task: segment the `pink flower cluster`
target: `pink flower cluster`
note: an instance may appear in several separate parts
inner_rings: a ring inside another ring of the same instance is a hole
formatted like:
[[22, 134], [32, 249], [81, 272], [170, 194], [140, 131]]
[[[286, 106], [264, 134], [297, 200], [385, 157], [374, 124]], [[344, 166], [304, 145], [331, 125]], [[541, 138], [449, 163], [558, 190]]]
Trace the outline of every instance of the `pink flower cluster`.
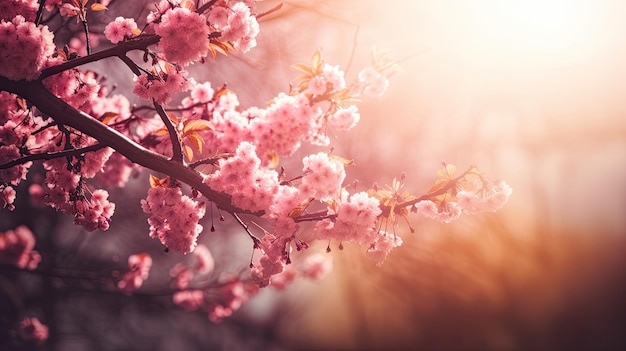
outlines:
[[167, 10], [160, 18], [160, 22], [155, 24], [154, 29], [156, 34], [160, 35], [159, 49], [167, 61], [185, 66], [191, 62], [198, 61], [207, 56], [209, 51], [209, 27], [204, 16], [185, 8], [177, 7]]
[[[9, 168], [0, 170], [0, 183], [18, 185], [21, 181], [26, 179], [26, 175], [30, 166], [32, 165], [32, 162], [26, 162], [26, 163]], [[0, 164], [15, 160], [21, 157], [20, 151], [16, 145], [22, 144], [15, 139], [14, 143], [0, 146]], [[3, 144], [5, 140], [10, 140], [14, 137], [17, 138], [15, 131], [20, 130], [11, 128], [16, 125], [11, 121], [0, 127], [0, 136], [5, 136], [9, 139], [1, 139]]]
[[429, 200], [424, 200], [419, 202], [413, 206], [412, 211], [416, 212], [443, 223], [450, 223], [459, 217], [463, 212], [470, 213], [486, 212], [487, 211], [494, 212], [501, 208], [508, 200], [512, 193], [512, 189], [509, 185], [502, 181], [494, 182], [481, 175], [478, 180], [473, 183], [465, 182], [466, 187], [456, 193], [456, 201], [444, 201], [436, 202]]
[[197, 238], [203, 227], [197, 222], [205, 216], [206, 206], [205, 202], [197, 202], [187, 196], [182, 194], [180, 187], [167, 187], [159, 186], [148, 190], [147, 198], [141, 201], [141, 205], [144, 212], [152, 214], [148, 220], [150, 227], [150, 237], [159, 239], [164, 246], [178, 252], [189, 253], [193, 251], [197, 244]]
[[0, 234], [0, 263], [12, 265], [22, 269], [34, 270], [41, 260], [41, 256], [37, 251], [33, 249], [35, 245], [35, 238], [30, 229], [24, 226], [20, 226], [12, 230], [10, 230]]
[[4, 0], [0, 2], [0, 20], [4, 20], [9, 21], [18, 15], [23, 16], [26, 20], [30, 22], [34, 22], [37, 10], [39, 5], [37, 0]]
[[[319, 140], [317, 133], [321, 128], [321, 122], [322, 112], [320, 108], [311, 106], [307, 97], [303, 94], [292, 96], [281, 93], [274, 99], [272, 104], [265, 109], [253, 107], [241, 112], [237, 110], [239, 103], [235, 94], [231, 93], [226, 93], [206, 104], [193, 108], [194, 118], [206, 117], [211, 123], [211, 129], [202, 133], [205, 144], [205, 157], [210, 157], [218, 153], [233, 152], [243, 140], [255, 144], [257, 153], [265, 166], [272, 163], [276, 156], [291, 156], [300, 146], [303, 141], [315, 142]], [[190, 106], [199, 99], [185, 99], [184, 106]], [[187, 116], [192, 116], [189, 112]]]
[[259, 25], [255, 17], [251, 15], [250, 9], [244, 2], [237, 2], [229, 7], [214, 6], [211, 10], [208, 16], [209, 23], [221, 33], [221, 39], [230, 42], [236, 50], [245, 53], [257, 45], [256, 38], [259, 32]]
[[54, 36], [48, 29], [47, 26], [37, 26], [32, 22], [27, 21], [20, 15], [18, 15], [10, 21], [0, 20], [0, 75], [12, 80], [32, 80], [37, 78], [48, 59], [54, 53], [55, 47], [53, 42]]
[[302, 181], [299, 188], [302, 193], [311, 198], [315, 198], [323, 201], [337, 197], [341, 191], [341, 186], [346, 176], [343, 163], [337, 160], [330, 159], [327, 153], [319, 153], [307, 156], [302, 160], [304, 167]]
[[349, 130], [356, 126], [360, 119], [360, 115], [358, 109], [355, 105], [351, 105], [346, 108], [340, 108], [335, 111], [328, 119], [328, 124], [332, 127], [338, 130]]
[[[365, 192], [361, 192], [350, 195], [350, 197], [344, 189], [342, 196], [335, 213], [337, 217], [333, 220], [329, 218], [321, 221], [316, 224], [315, 231], [318, 239], [324, 240], [333, 239], [345, 242], [354, 242], [369, 245], [376, 240], [377, 231], [375, 227], [378, 217], [382, 212], [380, 208], [380, 203], [378, 199], [371, 197]], [[332, 214], [332, 208], [328, 211]]]
[[401, 246], [403, 242], [400, 236], [395, 235], [395, 234], [382, 231], [379, 231], [376, 236], [375, 240], [368, 249], [366, 254], [368, 258], [376, 262], [377, 266], [381, 266], [386, 259], [390, 252], [395, 248]]
[[248, 142], [241, 142], [237, 148], [234, 156], [219, 161], [219, 169], [205, 178], [205, 183], [215, 190], [223, 192], [232, 196], [232, 203], [239, 208], [255, 212], [269, 208], [279, 187], [278, 174], [273, 170], [261, 168], [261, 161], [256, 153], [256, 147], [252, 144]]
[[40, 343], [48, 339], [49, 333], [48, 327], [44, 324], [40, 322], [38, 318], [34, 317], [27, 317], [22, 320], [20, 325], [19, 333], [23, 340], [29, 341], [33, 341], [37, 343]]
[[[87, 71], [83, 72], [78, 69], [74, 68], [49, 77], [43, 80], [44, 85], [54, 94], [73, 107], [79, 109], [88, 102], [97, 99], [101, 86], [96, 80], [93, 72]], [[62, 58], [57, 56], [50, 59], [46, 65], [48, 67], [57, 65], [64, 62]]]
[[[250, 110], [250, 132], [258, 149], [258, 153], [265, 159], [266, 155], [274, 154], [287, 156], [291, 156], [301, 145], [301, 141], [317, 142], [317, 132], [321, 128], [320, 123], [322, 112], [320, 108], [311, 106], [307, 97], [303, 94], [292, 96], [281, 93], [276, 97], [271, 105], [266, 110]], [[322, 145], [327, 145], [327, 141], [323, 141]]]
[[177, 305], [187, 310], [193, 311], [194, 310], [203, 309], [207, 311], [209, 319], [214, 322], [218, 322], [232, 315], [234, 311], [238, 310], [249, 298], [258, 292], [258, 286], [255, 284], [236, 281], [222, 283], [217, 283], [218, 287], [207, 290], [200, 290], [196, 289], [179, 291], [173, 294], [173, 302]]
[[178, 289], [182, 290], [187, 289], [194, 276], [204, 276], [213, 272], [215, 265], [213, 257], [208, 247], [202, 244], [198, 244], [193, 251], [192, 255], [195, 259], [195, 265], [189, 265], [181, 262], [176, 264], [170, 271], [170, 276], [174, 278], [174, 286]]
[[332, 271], [333, 267], [332, 259], [327, 255], [317, 253], [315, 254], [309, 255], [298, 265], [289, 265], [283, 272], [271, 277], [271, 286], [280, 290], [284, 289], [286, 286], [297, 278], [301, 276], [308, 279], [315, 280], [321, 280]]
[[135, 78], [135, 85], [133, 91], [133, 93], [142, 98], [149, 101], [153, 100], [160, 104], [166, 104], [170, 102], [172, 98], [172, 94], [185, 91], [189, 89], [193, 85], [193, 81], [187, 80], [187, 71], [175, 69], [168, 65], [166, 71], [154, 72], [153, 74], [149, 75], [142, 74], [141, 76]]
[[124, 274], [117, 283], [117, 287], [122, 291], [129, 293], [134, 291], [140, 288], [145, 280], [149, 277], [149, 272], [151, 268], [153, 261], [150, 255], [146, 253], [141, 253], [129, 256], [128, 261], [129, 271]]
[[367, 67], [361, 71], [358, 76], [359, 81], [363, 86], [363, 94], [368, 97], [379, 97], [383, 95], [386, 91], [389, 85], [387, 77], [372, 67]]
[[74, 224], [81, 225], [89, 231], [107, 230], [115, 209], [115, 204], [108, 201], [109, 194], [106, 190], [98, 189], [88, 192], [84, 180], [94, 177], [100, 171], [112, 153], [112, 149], [104, 148], [97, 151], [86, 153], [83, 158], [68, 168], [68, 162], [65, 158], [51, 160], [44, 162], [44, 166], [47, 170], [45, 180], [47, 187], [44, 197], [45, 204], [66, 214], [74, 216]]
[[457, 197], [458, 205], [465, 211], [471, 213], [483, 212], [487, 211], [494, 212], [498, 210], [504, 206], [512, 193], [512, 188], [503, 181], [498, 181], [500, 182], [490, 184], [485, 188], [478, 192], [474, 191], [462, 190], [457, 193]]
[[462, 209], [456, 202], [452, 201], [445, 201], [438, 204], [433, 201], [429, 200], [424, 200], [417, 203], [412, 207], [412, 211], [421, 214], [426, 217], [437, 220], [438, 222], [445, 223], [450, 223], [455, 220], [459, 218], [462, 213]]
[[105, 37], [114, 44], [129, 38], [133, 37], [136, 33], [138, 29], [136, 22], [132, 18], [128, 19], [120, 16], [116, 18], [113, 22], [111, 22], [105, 27], [104, 32]]

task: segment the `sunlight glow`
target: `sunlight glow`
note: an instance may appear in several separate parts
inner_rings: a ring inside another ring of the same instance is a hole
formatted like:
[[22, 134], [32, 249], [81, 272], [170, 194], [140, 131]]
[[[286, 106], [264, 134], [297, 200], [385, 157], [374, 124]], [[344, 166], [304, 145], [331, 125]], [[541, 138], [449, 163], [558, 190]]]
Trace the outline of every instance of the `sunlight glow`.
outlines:
[[492, 0], [472, 3], [471, 9], [473, 16], [481, 30], [493, 38], [501, 42], [520, 49], [531, 50], [553, 51], [568, 50], [584, 44], [591, 38], [595, 27], [594, 9], [591, 2], [564, 0]]

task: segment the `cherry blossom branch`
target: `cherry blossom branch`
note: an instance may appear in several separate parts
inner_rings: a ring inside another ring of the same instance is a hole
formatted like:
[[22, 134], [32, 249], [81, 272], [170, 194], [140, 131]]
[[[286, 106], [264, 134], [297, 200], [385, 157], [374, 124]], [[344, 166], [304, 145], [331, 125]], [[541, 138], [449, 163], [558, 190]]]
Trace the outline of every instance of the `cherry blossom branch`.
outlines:
[[30, 155], [22, 157], [17, 159], [0, 165], [0, 169], [6, 169], [29, 162], [39, 160], [49, 160], [62, 157], [80, 155], [89, 152], [98, 150], [107, 146], [101, 143], [98, 143], [93, 145], [88, 146], [77, 149], [71, 149], [55, 152], [35, 154]]
[[40, 0], [39, 3], [38, 11], [37, 11], [35, 19], [35, 25], [39, 25], [41, 21], [42, 17], [43, 9], [45, 5], [46, 0]]
[[255, 236], [251, 233], [251, 232], [248, 225], [244, 223], [237, 213], [233, 212], [232, 214], [238, 223], [246, 232], [253, 242], [253, 248], [255, 249], [260, 248], [261, 241]]
[[181, 141], [179, 134], [176, 130], [166, 112], [160, 104], [153, 99], [153, 103], [156, 111], [165, 125], [168, 131], [172, 145], [172, 149], [173, 153], [172, 160], [180, 163], [184, 164], [183, 154], [182, 150]]
[[[450, 180], [446, 183], [446, 185], [439, 189], [423, 195], [415, 199], [395, 204], [395, 208], [403, 208], [411, 206], [420, 202], [420, 201], [432, 199], [434, 197], [444, 194], [457, 185], [458, 181], [462, 179], [476, 167], [470, 166], [467, 170], [457, 177]], [[389, 213], [391, 207], [387, 206], [382, 208], [384, 215]]]
[[12, 81], [0, 76], [0, 89], [20, 96], [34, 105], [42, 112], [51, 117], [59, 123], [64, 124], [80, 131], [92, 137], [101, 143], [114, 149], [132, 162], [152, 170], [168, 175], [185, 183], [197, 190], [219, 208], [230, 213], [238, 212], [261, 216], [263, 212], [252, 213], [234, 206], [229, 195], [213, 190], [203, 182], [204, 176], [198, 172], [178, 162], [169, 159], [164, 156], [149, 150], [136, 143], [116, 130], [111, 128], [89, 115], [72, 107], [46, 89], [41, 80], [27, 81]]
[[[44, 79], [48, 77], [76, 67], [111, 57], [118, 57], [128, 65], [126, 53], [133, 50], [145, 50], [148, 46], [156, 44], [160, 41], [161, 37], [157, 35], [143, 35], [128, 41], [123, 41], [111, 48], [89, 55], [70, 60], [63, 63], [43, 70], [39, 78], [40, 79]], [[140, 75], [136, 71], [132, 70], [136, 75]]]

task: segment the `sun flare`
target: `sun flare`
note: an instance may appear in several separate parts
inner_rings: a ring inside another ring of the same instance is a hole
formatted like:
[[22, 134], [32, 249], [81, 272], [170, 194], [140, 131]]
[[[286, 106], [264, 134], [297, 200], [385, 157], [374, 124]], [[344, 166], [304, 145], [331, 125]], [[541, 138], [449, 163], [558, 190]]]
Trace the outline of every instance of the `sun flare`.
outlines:
[[490, 1], [472, 2], [470, 10], [480, 30], [499, 42], [525, 50], [546, 50], [550, 51], [567, 50], [580, 46], [590, 39], [596, 26], [594, 13], [598, 10], [589, 2], [561, 0], [549, 0], [503, 1], [492, 0]]

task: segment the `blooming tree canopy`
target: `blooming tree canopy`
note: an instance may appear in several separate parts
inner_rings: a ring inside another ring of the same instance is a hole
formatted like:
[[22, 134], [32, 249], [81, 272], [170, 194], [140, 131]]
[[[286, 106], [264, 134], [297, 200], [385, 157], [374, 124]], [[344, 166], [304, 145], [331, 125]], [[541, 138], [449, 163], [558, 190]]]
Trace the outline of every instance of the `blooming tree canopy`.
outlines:
[[[5, 0], [0, 4], [0, 209], [14, 211], [16, 191], [35, 163], [43, 165], [46, 177], [29, 188], [32, 197], [68, 216], [88, 231], [107, 231], [118, 205], [105, 189], [126, 186], [132, 171], [141, 167], [151, 174], [144, 201], [133, 205], [142, 209], [151, 228], [147, 235], [160, 241], [166, 249], [191, 255], [190, 261], [176, 265], [170, 272], [175, 289], [172, 302], [187, 310], [205, 309], [212, 321], [229, 316], [262, 286], [282, 287], [298, 276], [318, 279], [333, 267], [318, 251], [301, 262], [291, 261], [291, 251], [308, 250], [311, 239], [327, 242], [328, 252], [337, 242], [358, 244], [379, 266], [402, 241], [396, 230], [413, 212], [447, 224], [463, 214], [499, 210], [513, 191], [505, 182], [492, 180], [473, 166], [461, 172], [445, 162], [432, 187], [418, 194], [407, 191], [407, 174], [400, 175], [387, 186], [372, 185], [360, 191], [344, 171], [354, 162], [331, 152], [329, 130], [351, 130], [363, 118], [357, 106], [359, 100], [381, 96], [389, 87], [389, 79], [398, 69], [398, 63], [385, 54], [374, 52], [371, 66], [363, 68], [356, 77], [346, 77], [341, 67], [326, 62], [321, 49], [314, 52], [309, 63], [294, 63], [295, 78], [265, 106], [241, 107], [234, 87], [194, 80], [187, 68], [222, 55], [243, 54], [255, 48], [260, 27], [257, 19], [281, 8], [257, 9], [254, 1], [226, 0], [160, 0], [145, 18], [127, 18], [122, 12], [99, 33], [88, 28], [89, 19], [107, 10], [108, 0]], [[199, 222], [214, 209], [232, 216], [250, 237], [253, 254], [247, 274], [222, 280], [218, 294], [211, 295], [189, 283], [195, 278], [214, 270], [212, 253], [197, 240], [200, 235], [217, 235], [214, 225], [207, 229]], [[23, 226], [0, 233], [0, 263], [34, 271], [41, 260], [31, 229]], [[121, 60], [128, 68], [127, 80], [133, 84], [132, 93], [146, 102], [141, 106], [131, 105], [128, 96], [116, 93], [102, 78], [103, 74], [82, 66], [101, 60]], [[128, 270], [112, 279], [115, 289], [128, 294], [140, 288], [149, 275], [153, 259], [144, 252], [128, 257]], [[47, 24], [56, 17], [79, 22], [85, 31], [62, 43]], [[303, 156], [299, 168], [288, 162], [304, 144], [317, 146], [320, 151]], [[42, 329], [37, 318], [21, 323], [31, 330]], [[303, 222], [314, 222], [307, 240], [302, 239]], [[28, 333], [30, 338], [46, 339], [47, 329]], [[142, 63], [130, 58], [135, 51], [143, 54]], [[261, 225], [240, 216], [258, 217]], [[249, 226], [260, 226], [260, 235]]]

